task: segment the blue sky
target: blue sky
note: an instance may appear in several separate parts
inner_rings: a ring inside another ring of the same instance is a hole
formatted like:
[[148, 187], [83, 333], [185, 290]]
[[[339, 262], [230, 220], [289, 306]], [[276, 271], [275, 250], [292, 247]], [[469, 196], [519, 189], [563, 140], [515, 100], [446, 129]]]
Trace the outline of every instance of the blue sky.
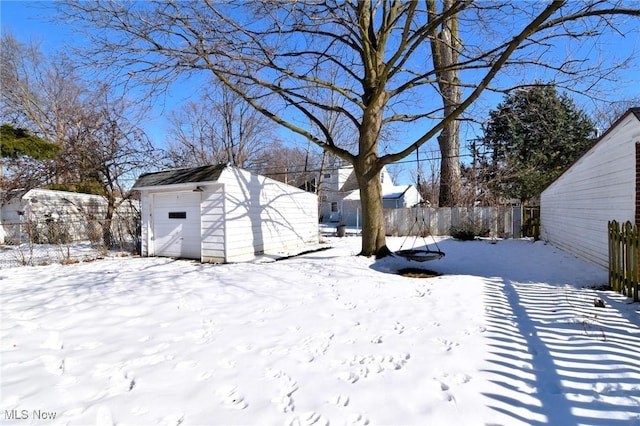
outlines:
[[[64, 49], [68, 45], [77, 45], [80, 41], [70, 28], [47, 21], [47, 15], [52, 12], [42, 7], [47, 1], [28, 1], [0, 0], [0, 19], [2, 31], [10, 31], [22, 42], [39, 41], [46, 54]], [[624, 37], [606, 38], [599, 40], [599, 47], [610, 52], [637, 52], [629, 69], [621, 74], [621, 79], [614, 84], [608, 84], [615, 96], [640, 99], [640, 40], [639, 19], [636, 23], [624, 26]], [[149, 119], [146, 131], [157, 146], [164, 146], [166, 131], [162, 115], [171, 110], [176, 104], [185, 100], [185, 94], [194, 91], [180, 87], [171, 91], [164, 104], [157, 106]], [[478, 126], [463, 126], [461, 137], [462, 154], [469, 154], [464, 149], [467, 140], [479, 137]], [[480, 111], [492, 108], [502, 100], [502, 95], [486, 95], [480, 104]], [[585, 99], [574, 98], [577, 104], [587, 110], [593, 108], [593, 103]], [[399, 183], [408, 183], [411, 179], [409, 173], [404, 171]], [[420, 151], [426, 152], [437, 147], [434, 141]], [[574, 47], [568, 43], [564, 48], [569, 56]], [[408, 163], [401, 168], [413, 169], [415, 165]], [[421, 154], [421, 158], [425, 159], [428, 154]], [[411, 156], [405, 160], [413, 160], [415, 156]]]

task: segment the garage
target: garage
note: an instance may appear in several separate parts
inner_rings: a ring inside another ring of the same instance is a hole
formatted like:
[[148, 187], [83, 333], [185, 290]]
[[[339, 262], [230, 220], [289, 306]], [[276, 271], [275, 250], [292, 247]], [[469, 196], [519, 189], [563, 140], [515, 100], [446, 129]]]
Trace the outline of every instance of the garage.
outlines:
[[197, 259], [201, 258], [200, 239], [200, 192], [172, 192], [170, 193], [157, 193], [153, 195], [153, 239], [155, 255], [159, 256]]
[[284, 255], [289, 251], [318, 244], [318, 206], [317, 195], [266, 177], [229, 165], [211, 165], [191, 168], [167, 170], [140, 175], [132, 189], [140, 192], [141, 208], [141, 255], [196, 259], [203, 262], [222, 263], [248, 261], [261, 254]]

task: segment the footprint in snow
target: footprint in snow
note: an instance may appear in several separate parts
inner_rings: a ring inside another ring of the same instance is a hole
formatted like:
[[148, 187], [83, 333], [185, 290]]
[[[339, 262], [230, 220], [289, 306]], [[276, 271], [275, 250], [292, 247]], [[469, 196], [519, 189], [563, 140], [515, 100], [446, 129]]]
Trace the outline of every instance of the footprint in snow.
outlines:
[[429, 295], [431, 294], [431, 290], [430, 289], [418, 288], [416, 289], [415, 290], [415, 297], [423, 298], [425, 295]]
[[482, 326], [477, 326], [479, 327], [475, 327], [468, 329], [467, 329], [463, 332], [467, 335], [473, 335], [483, 333], [486, 331], [486, 328]]
[[60, 375], [64, 374], [65, 370], [65, 359], [57, 357], [50, 355], [44, 355], [40, 358], [43, 363], [45, 370], [52, 374], [56, 375]]
[[348, 371], [339, 374], [338, 377], [345, 382], [353, 384], [359, 380], [359, 376], [353, 372]]
[[361, 426], [365, 426], [369, 424], [369, 420], [367, 418], [360, 414], [354, 414], [348, 417], [347, 423], [348, 425]]
[[230, 360], [226, 358], [224, 358], [220, 360], [219, 359], [218, 364], [219, 366], [224, 368], [229, 369], [235, 368], [236, 364], [237, 363], [233, 360]]
[[275, 403], [282, 412], [293, 412], [295, 408], [292, 396], [298, 389], [298, 384], [286, 373], [276, 369], [268, 368], [265, 372], [265, 377], [268, 379], [275, 380], [279, 383], [278, 396], [270, 400]]
[[329, 402], [342, 407], [346, 407], [349, 403], [349, 398], [348, 396], [340, 395], [336, 395], [329, 400]]
[[459, 346], [459, 343], [450, 341], [445, 339], [438, 338], [434, 340], [443, 346], [445, 351], [447, 352], [451, 351], [454, 347]]
[[184, 421], [184, 417], [185, 417], [183, 413], [177, 413], [179, 414], [175, 414], [167, 416], [163, 419], [165, 421], [162, 423], [168, 426], [177, 426], [181, 425]]
[[248, 404], [244, 401], [244, 397], [238, 393], [237, 387], [233, 386], [225, 387], [219, 389], [217, 393], [223, 405], [229, 408], [238, 410], [242, 410], [247, 408]]
[[210, 370], [206, 370], [208, 371], [204, 371], [197, 376], [196, 380], [199, 381], [206, 381], [212, 378], [214, 374], [214, 371]]
[[313, 411], [308, 411], [310, 412], [303, 413], [297, 416], [288, 418], [286, 422], [286, 426], [329, 426], [329, 421], [317, 412]]

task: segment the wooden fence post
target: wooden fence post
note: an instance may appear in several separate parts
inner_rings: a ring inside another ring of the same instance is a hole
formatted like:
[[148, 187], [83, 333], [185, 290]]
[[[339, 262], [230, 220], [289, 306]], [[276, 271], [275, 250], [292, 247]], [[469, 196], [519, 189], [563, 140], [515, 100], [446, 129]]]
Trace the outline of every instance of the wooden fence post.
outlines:
[[615, 291], [619, 291], [618, 269], [619, 247], [617, 243], [618, 231], [618, 223], [615, 221], [609, 221], [608, 226], [609, 257], [609, 286]]
[[634, 302], [640, 301], [640, 270], [639, 266], [640, 248], [640, 234], [638, 227], [628, 222], [622, 225], [615, 221], [609, 221], [608, 226], [609, 258], [609, 284], [612, 289], [625, 295], [633, 298]]

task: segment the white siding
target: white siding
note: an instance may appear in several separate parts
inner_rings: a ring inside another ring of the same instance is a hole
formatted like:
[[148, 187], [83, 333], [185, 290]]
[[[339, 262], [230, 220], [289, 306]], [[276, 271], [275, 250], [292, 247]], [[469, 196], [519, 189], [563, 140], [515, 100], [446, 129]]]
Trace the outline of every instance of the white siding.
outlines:
[[225, 228], [224, 205], [224, 185], [206, 186], [203, 195], [201, 208], [202, 218], [202, 262], [224, 262], [226, 257], [225, 254]]
[[[50, 222], [62, 225], [61, 230], [74, 241], [90, 240], [90, 230], [95, 222], [104, 218], [107, 210], [107, 201], [103, 196], [63, 191], [43, 189], [31, 189], [19, 198], [13, 198], [7, 205], [2, 205], [0, 218], [5, 228], [7, 241], [14, 243], [26, 239], [26, 227], [20, 227], [21, 223], [29, 221], [35, 227], [34, 232], [46, 235], [46, 228]], [[127, 201], [121, 203], [115, 211], [113, 230], [115, 234], [115, 223], [119, 219], [132, 218], [139, 208], [137, 201]]]
[[299, 189], [265, 177], [254, 175], [236, 168], [227, 167], [217, 181], [224, 184], [225, 208], [226, 261], [230, 262], [248, 260], [261, 253], [276, 253], [318, 243], [317, 196]]
[[141, 191], [141, 256], [150, 256], [152, 255], [149, 250], [149, 246], [150, 238], [152, 234], [150, 229], [152, 225], [151, 210], [151, 204], [150, 200], [151, 196], [148, 191]]
[[640, 142], [640, 124], [634, 114], [630, 113], [607, 133], [600, 141], [541, 194], [541, 237], [555, 245], [604, 268], [608, 268], [607, 222], [611, 220], [623, 221], [633, 221], [635, 212], [635, 164], [635, 144]]

